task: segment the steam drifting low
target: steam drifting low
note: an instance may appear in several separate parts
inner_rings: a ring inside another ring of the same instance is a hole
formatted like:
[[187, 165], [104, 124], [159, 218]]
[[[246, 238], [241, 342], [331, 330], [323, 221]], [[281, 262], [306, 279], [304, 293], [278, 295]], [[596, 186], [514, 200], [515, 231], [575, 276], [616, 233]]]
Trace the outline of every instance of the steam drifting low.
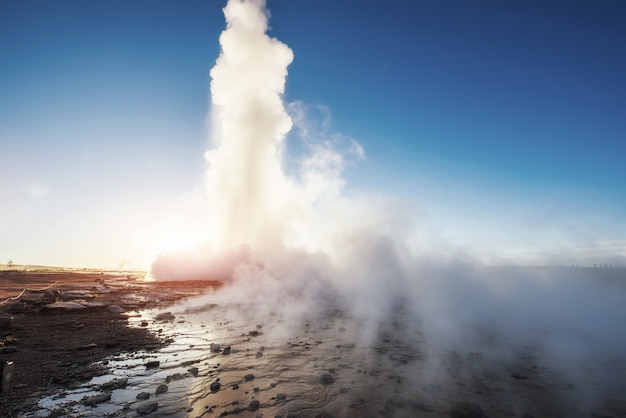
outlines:
[[[415, 245], [415, 222], [402, 202], [382, 202], [373, 198], [349, 199], [342, 195], [344, 167], [348, 159], [364, 155], [360, 145], [352, 141], [334, 141], [305, 131], [309, 154], [290, 175], [283, 168], [284, 141], [294, 124], [304, 130], [303, 104], [291, 104], [288, 112], [283, 101], [287, 68], [295, 57], [288, 46], [267, 35], [269, 14], [262, 0], [230, 0], [224, 9], [227, 25], [220, 37], [221, 53], [211, 72], [213, 148], [205, 154], [208, 165], [206, 181], [208, 200], [206, 241], [191, 250], [160, 254], [152, 266], [152, 275], [158, 279], [219, 279], [228, 283], [210, 298], [214, 301], [253, 304], [259, 316], [279, 313], [284, 325], [274, 332], [287, 332], [307, 321], [323, 318], [339, 309], [361, 330], [357, 343], [367, 345], [389, 330], [406, 335], [421, 335], [414, 347], [426, 356], [429, 366], [425, 375], [440, 376], [451, 352], [481, 368], [493, 363], [514, 364], [522, 353], [530, 350], [546, 364], [550, 365], [563, 380], [577, 384], [569, 399], [577, 401], [567, 410], [577, 412], [598, 402], [598, 397], [618, 389], [626, 374], [623, 369], [608, 374], [605, 366], [626, 353], [626, 335], [621, 331], [626, 318], [626, 295], [623, 270], [555, 268], [489, 267], [454, 251], [436, 253]], [[471, 356], [480, 351], [480, 359]], [[556, 399], [565, 405], [568, 399]]]

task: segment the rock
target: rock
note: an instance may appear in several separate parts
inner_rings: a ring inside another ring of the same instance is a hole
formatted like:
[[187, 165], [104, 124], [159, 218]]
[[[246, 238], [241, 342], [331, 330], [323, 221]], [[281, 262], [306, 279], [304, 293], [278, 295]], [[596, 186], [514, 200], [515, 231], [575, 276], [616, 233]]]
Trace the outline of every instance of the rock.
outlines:
[[81, 403], [86, 406], [90, 406], [92, 407], [96, 406], [96, 405], [107, 401], [111, 399], [111, 393], [102, 393], [102, 394], [86, 397], [81, 400]]
[[329, 385], [333, 383], [334, 383], [335, 379], [334, 378], [331, 374], [323, 374], [320, 378], [320, 383], [324, 385]]
[[149, 325], [148, 321], [143, 320], [140, 324], [141, 327], [147, 327]]
[[138, 394], [137, 393], [136, 398], [138, 400], [146, 400], [150, 398], [151, 394], [147, 392], [142, 392]]
[[339, 389], [339, 393], [343, 394], [347, 393], [350, 389], [347, 387], [342, 387]]
[[114, 379], [111, 381], [104, 383], [100, 386], [102, 390], [110, 391], [116, 389], [121, 389], [125, 388], [128, 384], [128, 379], [126, 378], [120, 378], [118, 379]]
[[155, 318], [156, 321], [163, 321], [161, 322], [173, 321], [176, 317], [170, 312], [165, 312], [157, 315]]
[[225, 355], [230, 355], [231, 351], [231, 347], [230, 346], [226, 346], [228, 347], [225, 347], [222, 354]]
[[166, 383], [171, 383], [169, 382], [179, 380], [183, 379], [184, 376], [180, 373], [175, 373], [175, 374], [167, 376], [166, 379]]
[[248, 410], [251, 411], [256, 411], [259, 409], [260, 403], [258, 400], [253, 400], [249, 403], [248, 408]]
[[262, 357], [263, 355], [264, 354], [260, 351], [258, 351], [255, 356], [256, 359], [257, 357], [257, 359]]
[[195, 377], [197, 377], [199, 372], [199, 368], [198, 367], [194, 367], [187, 370], [187, 371]]
[[58, 302], [50, 304], [44, 305], [41, 310], [45, 313], [60, 313], [75, 312], [88, 309], [87, 307], [79, 303], [69, 301], [67, 302]]
[[251, 337], [257, 337], [259, 334], [259, 332], [255, 330], [251, 331], [247, 334]]
[[156, 392], [156, 396], [157, 395], [167, 392], [169, 388], [168, 387], [166, 384], [160, 384], [157, 388], [155, 394]]
[[81, 350], [81, 351], [94, 349], [97, 348], [98, 348], [98, 344], [92, 343], [84, 345], [83, 345], [76, 348], [76, 350]]
[[254, 375], [252, 374], [248, 374], [244, 376], [245, 381], [252, 381], [254, 379]]
[[281, 400], [285, 400], [287, 397], [288, 396], [284, 393], [279, 393], [276, 395], [277, 399]]
[[211, 392], [218, 392], [220, 390], [221, 386], [221, 385], [218, 381], [214, 381], [216, 382], [211, 383], [210, 388]]
[[138, 407], [137, 410], [137, 414], [140, 415], [147, 415], [154, 412], [158, 410], [158, 403], [156, 402], [150, 402], [152, 403], [147, 403]]
[[145, 364], [146, 368], [147, 369], [158, 368], [160, 365], [160, 361], [156, 360], [152, 360], [154, 361], [149, 361]]
[[219, 353], [219, 352], [221, 348], [220, 344], [212, 343], [210, 345], [210, 351], [213, 353]]
[[450, 412], [450, 418], [481, 418], [485, 417], [485, 416], [480, 406], [474, 403], [468, 402], [457, 402], [452, 408]]
[[121, 307], [117, 305], [109, 305], [106, 310], [111, 313], [118, 314], [124, 313], [127, 311]]

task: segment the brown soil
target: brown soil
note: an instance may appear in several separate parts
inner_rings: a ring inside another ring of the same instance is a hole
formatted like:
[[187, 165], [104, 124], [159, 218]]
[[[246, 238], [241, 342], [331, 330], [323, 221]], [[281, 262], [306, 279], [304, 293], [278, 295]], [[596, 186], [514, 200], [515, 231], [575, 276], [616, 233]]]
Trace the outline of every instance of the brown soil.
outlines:
[[[0, 409], [6, 417], [16, 416], [32, 407], [38, 399], [61, 389], [76, 387], [96, 376], [108, 373], [106, 358], [121, 353], [157, 350], [168, 343], [144, 328], [132, 328], [127, 326], [128, 315], [140, 309], [165, 307], [183, 298], [201, 293], [216, 283], [205, 281], [171, 282], [145, 282], [140, 275], [69, 272], [33, 272], [15, 270], [0, 272], [0, 360], [13, 362], [14, 372], [10, 384], [0, 395]], [[72, 301], [89, 305], [87, 309], [50, 309], [49, 304], [58, 304], [64, 301]], [[112, 305], [120, 306], [126, 313], [114, 313], [108, 308]]]

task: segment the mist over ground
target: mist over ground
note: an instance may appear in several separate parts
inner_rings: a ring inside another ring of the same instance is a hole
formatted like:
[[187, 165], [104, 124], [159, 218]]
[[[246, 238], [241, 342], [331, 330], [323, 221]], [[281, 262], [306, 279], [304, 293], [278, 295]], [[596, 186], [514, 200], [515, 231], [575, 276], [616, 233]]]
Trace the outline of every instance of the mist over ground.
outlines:
[[[526, 378], [515, 370], [522, 367], [549, 368], [551, 375], [570, 389], [551, 400], [558, 410], [576, 414], [592, 409], [612, 396], [623, 397], [626, 379], [623, 355], [626, 350], [626, 335], [622, 330], [626, 317], [626, 271], [622, 268], [490, 266], [477, 259], [471, 251], [420, 235], [420, 226], [406, 203], [365, 196], [347, 198], [342, 192], [345, 182], [341, 173], [349, 162], [363, 157], [365, 152], [355, 140], [316, 134], [307, 123], [306, 106], [296, 103], [286, 109], [282, 99], [288, 69], [294, 55], [287, 45], [267, 35], [268, 14], [263, 1], [229, 1], [224, 10], [227, 26], [220, 38], [222, 51], [211, 73], [212, 115], [214, 148], [206, 152], [208, 201], [206, 241], [187, 249], [160, 254], [152, 265], [151, 275], [158, 280], [220, 279], [225, 286], [188, 304], [189, 308], [212, 304], [232, 306], [234, 316], [243, 305], [255, 312], [256, 319], [272, 324], [264, 329], [267, 338], [296, 333], [309, 323], [322, 324], [339, 315], [356, 332], [355, 345], [368, 348], [390, 335], [406, 343], [407, 349], [424, 360], [414, 382], [435, 381], [454, 390], [457, 382], [499, 367]], [[284, 138], [294, 124], [309, 152], [289, 174], [284, 169]]]

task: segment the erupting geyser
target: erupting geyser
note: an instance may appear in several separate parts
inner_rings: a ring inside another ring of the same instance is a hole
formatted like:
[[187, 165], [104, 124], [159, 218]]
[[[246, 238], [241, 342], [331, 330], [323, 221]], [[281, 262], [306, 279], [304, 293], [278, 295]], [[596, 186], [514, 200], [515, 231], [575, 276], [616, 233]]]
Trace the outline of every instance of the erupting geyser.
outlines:
[[[567, 411], [576, 413], [593, 407], [601, 395], [619, 393], [619, 381], [623, 382], [624, 370], [612, 377], [605, 368], [626, 350], [626, 339], [621, 329], [625, 320], [626, 293], [618, 271], [602, 277], [585, 269], [488, 268], [465, 254], [453, 251], [416, 251], [413, 223], [402, 203], [365, 204], [341, 196], [345, 155], [335, 149], [330, 141], [307, 142], [311, 154], [288, 176], [282, 166], [283, 141], [297, 119], [289, 116], [282, 99], [288, 67], [294, 58], [290, 48], [267, 35], [268, 17], [263, 0], [230, 0], [224, 10], [227, 26], [220, 36], [221, 53], [211, 72], [212, 122], [214, 148], [206, 153], [208, 164], [206, 185], [209, 199], [207, 241], [192, 250], [160, 255], [152, 266], [153, 277], [164, 279], [225, 279], [231, 283], [198, 304], [214, 303], [217, 298], [225, 306], [251, 306], [256, 318], [271, 318], [273, 329], [301, 328], [304, 322], [340, 314], [357, 336], [356, 344], [368, 351], [381, 335], [392, 335], [406, 345], [416, 368], [414, 387], [424, 387], [425, 381], [447, 386], [450, 397], [458, 392], [457, 381], [469, 382], [496, 366], [506, 374], [520, 367], [544, 367], [555, 380], [576, 382], [576, 391], [542, 392], [550, 407], [535, 400], [519, 402], [518, 411]], [[520, 388], [500, 376], [497, 391], [516, 391]], [[586, 400], [584, 406], [570, 404], [573, 398]], [[505, 395], [491, 405], [510, 403]], [[289, 110], [302, 108], [293, 104]]]
[[212, 115], [214, 142], [217, 148], [206, 153], [208, 163], [207, 184], [212, 213], [214, 244], [220, 249], [244, 244], [256, 248], [268, 248], [281, 244], [285, 222], [290, 216], [294, 206], [293, 185], [282, 171], [279, 153], [281, 144], [293, 123], [284, 108], [282, 100], [287, 72], [287, 66], [293, 61], [293, 53], [286, 45], [266, 34], [268, 23], [263, 0], [251, 1], [230, 1], [224, 9], [227, 27], [220, 36], [221, 53], [211, 72]]

